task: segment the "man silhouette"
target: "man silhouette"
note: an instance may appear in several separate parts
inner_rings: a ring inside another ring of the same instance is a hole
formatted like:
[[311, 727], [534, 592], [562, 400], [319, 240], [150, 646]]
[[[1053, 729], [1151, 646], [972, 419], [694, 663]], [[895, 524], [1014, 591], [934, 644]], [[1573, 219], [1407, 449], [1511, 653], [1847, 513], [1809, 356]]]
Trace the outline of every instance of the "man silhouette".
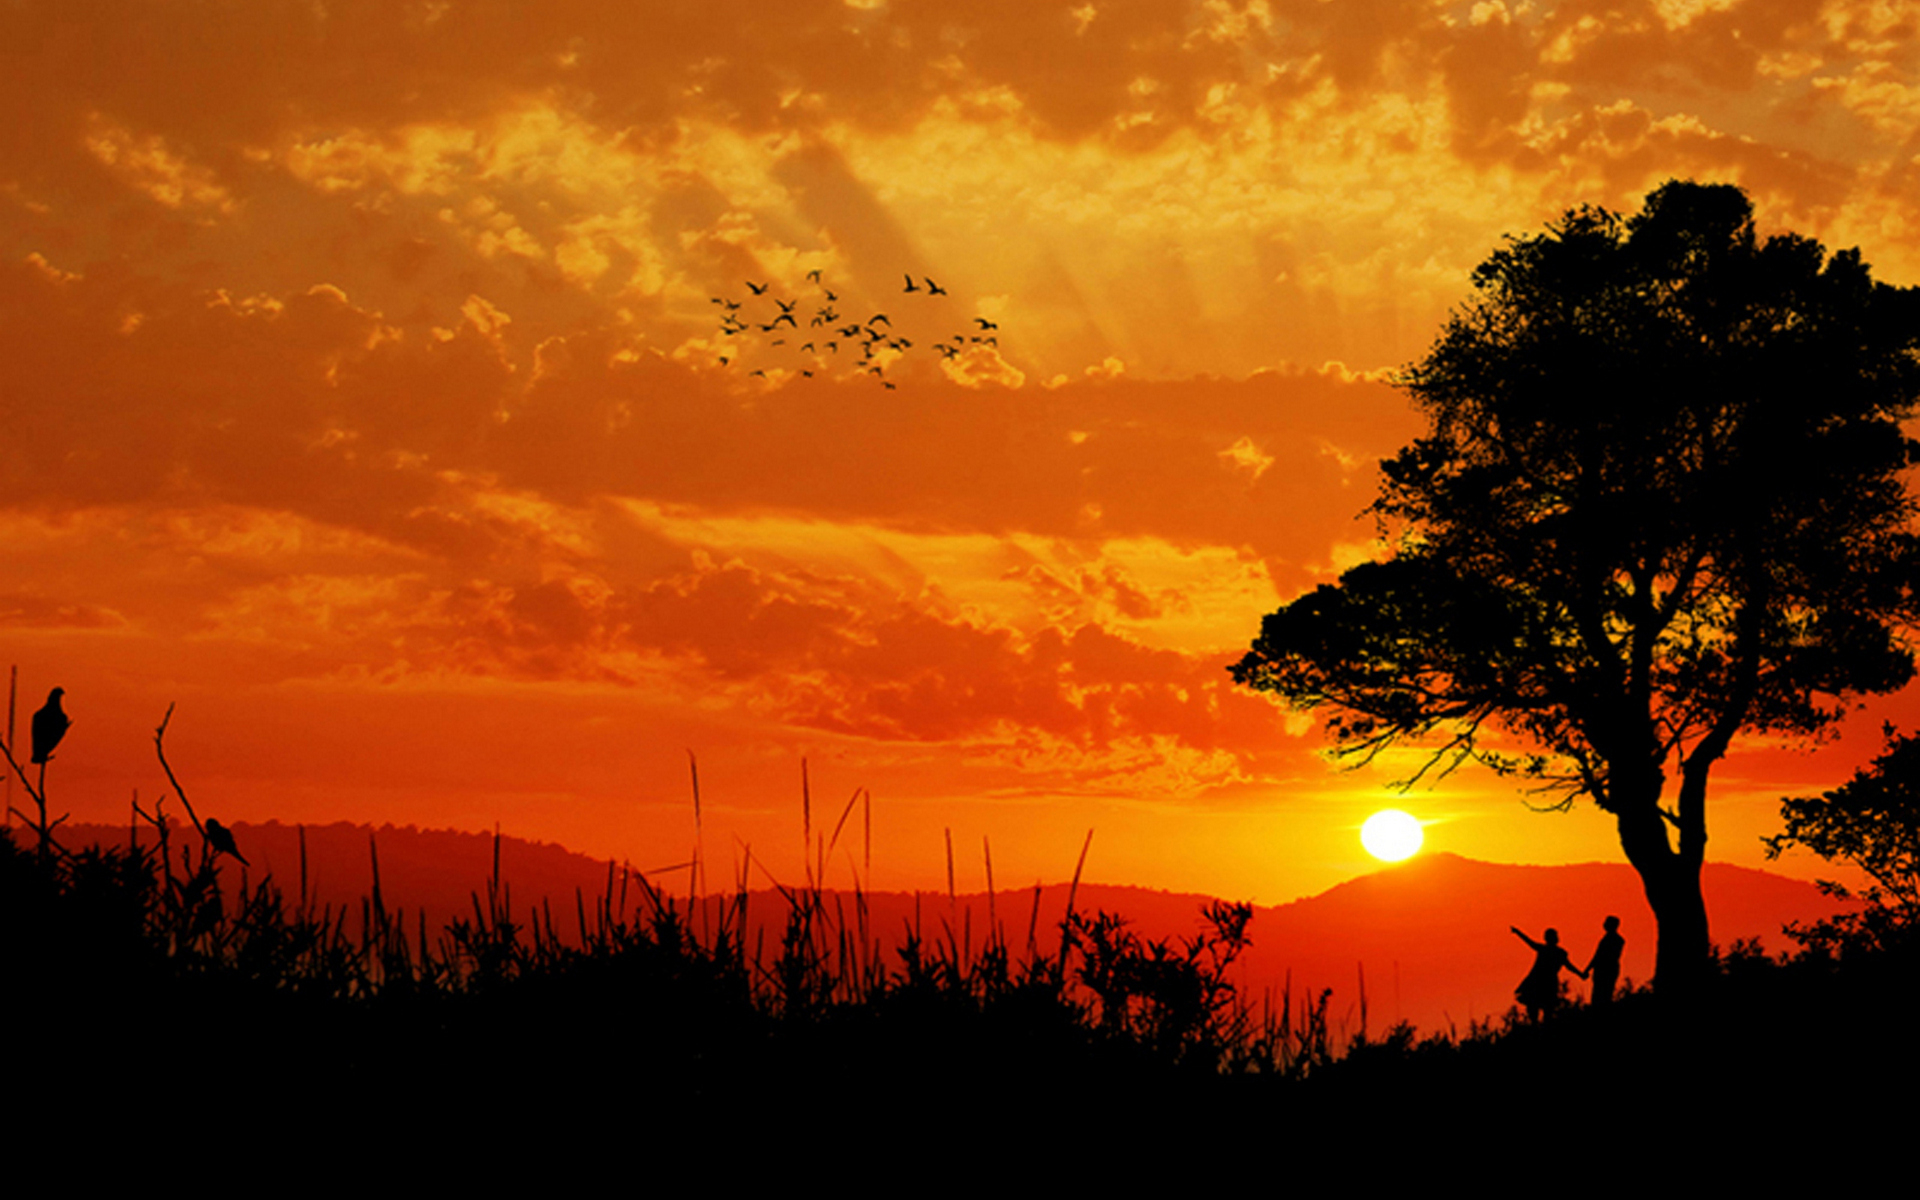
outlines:
[[44, 765], [66, 733], [71, 723], [61, 706], [64, 688], [56, 687], [51, 690], [47, 703], [34, 714], [31, 723], [31, 763]]
[[1620, 918], [1609, 915], [1604, 922], [1604, 932], [1588, 965], [1587, 972], [1591, 979], [1590, 1006], [1595, 1007], [1609, 1006], [1619, 974], [1625, 938], [1618, 933]]

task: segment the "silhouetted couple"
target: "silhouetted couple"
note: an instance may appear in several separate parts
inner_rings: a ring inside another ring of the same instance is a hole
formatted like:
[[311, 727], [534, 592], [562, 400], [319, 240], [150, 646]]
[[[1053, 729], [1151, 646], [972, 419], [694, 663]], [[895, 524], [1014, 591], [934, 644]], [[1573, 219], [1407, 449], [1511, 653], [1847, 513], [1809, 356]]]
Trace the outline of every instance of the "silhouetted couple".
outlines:
[[1535, 942], [1517, 927], [1510, 926], [1511, 931], [1535, 951], [1535, 963], [1515, 991], [1516, 999], [1526, 1010], [1530, 1021], [1537, 1021], [1555, 1010], [1559, 1004], [1560, 974], [1562, 968], [1592, 982], [1590, 1005], [1597, 1007], [1609, 1006], [1618, 978], [1624, 939], [1618, 932], [1620, 922], [1616, 916], [1608, 916], [1604, 923], [1604, 933], [1587, 967], [1583, 969], [1573, 965], [1566, 950], [1559, 944], [1557, 929], [1547, 928], [1544, 942]]

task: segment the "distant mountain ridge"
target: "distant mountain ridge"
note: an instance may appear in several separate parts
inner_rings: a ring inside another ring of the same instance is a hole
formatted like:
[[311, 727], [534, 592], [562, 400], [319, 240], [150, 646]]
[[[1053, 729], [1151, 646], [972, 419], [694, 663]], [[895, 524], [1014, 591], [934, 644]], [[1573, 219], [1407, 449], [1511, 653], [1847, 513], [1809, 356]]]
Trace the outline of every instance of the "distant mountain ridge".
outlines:
[[[1586, 964], [1606, 915], [1620, 915], [1627, 942], [1623, 975], [1641, 981], [1651, 974], [1655, 929], [1635, 872], [1622, 863], [1539, 866], [1486, 863], [1436, 851], [1286, 904], [1256, 907], [1236, 979], [1252, 998], [1289, 990], [1296, 1006], [1324, 988], [1334, 989], [1330, 1012], [1348, 1033], [1360, 1029], [1364, 985], [1366, 1025], [1375, 1034], [1404, 1018], [1429, 1031], [1504, 1013], [1532, 955], [1507, 929], [1516, 924], [1536, 938], [1556, 926], [1576, 963]], [[345, 823], [306, 827], [306, 885], [316, 904], [356, 914], [372, 887], [375, 854], [383, 903], [413, 916], [424, 908], [430, 927], [470, 913], [494, 869], [493, 835], [386, 825], [376, 829]], [[871, 893], [864, 897], [866, 936], [890, 948], [906, 930], [978, 948], [995, 922], [1017, 954], [1032, 940], [1040, 953], [1056, 953], [1069, 886], [1054, 884], [993, 894]], [[1785, 948], [1781, 925], [1828, 915], [1837, 905], [1812, 885], [1748, 868], [1708, 863], [1704, 884], [1714, 939], [1721, 945], [1756, 937], [1772, 950]], [[607, 863], [556, 846], [503, 835], [498, 842], [501, 875], [522, 920], [544, 900], [562, 937], [576, 929], [576, 893], [589, 902], [620, 881]], [[1144, 938], [1175, 939], [1199, 935], [1210, 896], [1083, 882], [1074, 898], [1077, 910], [1121, 914]], [[271, 822], [233, 827], [254, 880], [269, 872], [290, 898], [301, 886], [298, 827]], [[749, 893], [749, 928], [769, 946], [778, 946], [788, 907], [777, 891]], [[66, 845], [127, 841], [126, 827], [69, 825], [59, 831]], [[824, 904], [852, 924], [860, 907], [852, 892], [829, 890]], [[660, 882], [682, 902], [687, 897], [684, 872], [673, 872]], [[639, 903], [638, 885], [628, 884], [628, 906]], [[175, 846], [198, 845], [189, 828]]]

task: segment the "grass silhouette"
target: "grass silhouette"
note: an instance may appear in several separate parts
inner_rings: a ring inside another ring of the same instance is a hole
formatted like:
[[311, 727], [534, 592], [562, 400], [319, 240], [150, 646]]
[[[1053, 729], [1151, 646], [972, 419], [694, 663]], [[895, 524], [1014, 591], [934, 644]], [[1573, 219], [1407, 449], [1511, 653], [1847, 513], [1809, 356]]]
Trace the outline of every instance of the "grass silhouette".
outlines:
[[981, 1129], [1107, 1149], [1082, 1167], [1131, 1179], [1145, 1167], [1114, 1157], [1142, 1129], [1213, 1151], [1285, 1141], [1315, 1154], [1363, 1152], [1379, 1127], [1434, 1146], [1472, 1144], [1498, 1116], [1610, 1123], [1676, 1103], [1710, 1108], [1729, 1131], [1773, 1122], [1807, 1097], [1862, 1094], [1920, 1064], [1911, 1010], [1920, 955], [1912, 937], [1858, 945], [1821, 940], [1775, 960], [1744, 944], [1717, 958], [1710, 986], [1684, 1000], [1631, 991], [1604, 1012], [1580, 1006], [1533, 1025], [1515, 1018], [1422, 1037], [1409, 1025], [1340, 1039], [1327, 1018], [1330, 993], [1255, 1001], [1236, 990], [1228, 970], [1250, 938], [1250, 907], [1215, 902], [1192, 938], [1147, 940], [1111, 913], [1068, 911], [1056, 930], [1039, 929], [1037, 901], [1016, 944], [998, 917], [978, 942], [970, 928], [910, 926], [890, 945], [874, 931], [863, 893], [828, 893], [818, 880], [776, 891], [787, 910], [778, 945], [749, 944], [746, 878], [724, 897], [674, 898], [639, 874], [610, 866], [604, 888], [557, 918], [547, 900], [517, 910], [498, 859], [464, 915], [439, 927], [386, 905], [377, 871], [357, 910], [316, 904], [303, 865], [291, 891], [222, 854], [158, 807], [138, 813], [125, 845], [65, 847], [39, 793], [26, 840], [0, 836], [0, 962], [6, 966], [7, 1074], [38, 1116], [86, 1113], [93, 1124], [180, 1140], [209, 1112], [250, 1146], [398, 1127], [425, 1145], [469, 1145], [503, 1123], [537, 1140], [602, 1144], [617, 1137], [665, 1147], [810, 1147], [852, 1136], [864, 1158], [914, 1159], [928, 1137]]

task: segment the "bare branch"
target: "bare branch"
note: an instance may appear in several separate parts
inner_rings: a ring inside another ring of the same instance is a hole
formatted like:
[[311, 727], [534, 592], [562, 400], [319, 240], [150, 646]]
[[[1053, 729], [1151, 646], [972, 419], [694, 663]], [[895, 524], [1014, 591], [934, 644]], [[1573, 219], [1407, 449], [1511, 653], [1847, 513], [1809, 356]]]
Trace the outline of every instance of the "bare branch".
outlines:
[[170, 703], [161, 723], [156, 730], [154, 738], [158, 759], [172, 787], [183, 803], [196, 830], [204, 839], [206, 835], [204, 828], [183, 788], [171, 768], [164, 753], [164, 737], [176, 704]]

